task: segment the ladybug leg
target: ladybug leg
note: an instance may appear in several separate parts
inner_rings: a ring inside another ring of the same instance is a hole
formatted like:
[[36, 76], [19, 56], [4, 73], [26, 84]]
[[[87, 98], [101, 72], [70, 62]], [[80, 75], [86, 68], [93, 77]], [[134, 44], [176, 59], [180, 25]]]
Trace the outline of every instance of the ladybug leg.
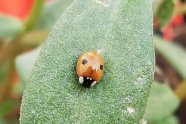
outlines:
[[79, 83], [82, 84], [83, 84], [84, 80], [84, 78], [80, 76], [79, 79]]
[[95, 80], [93, 83], [92, 81], [91, 87], [93, 87], [97, 82]]

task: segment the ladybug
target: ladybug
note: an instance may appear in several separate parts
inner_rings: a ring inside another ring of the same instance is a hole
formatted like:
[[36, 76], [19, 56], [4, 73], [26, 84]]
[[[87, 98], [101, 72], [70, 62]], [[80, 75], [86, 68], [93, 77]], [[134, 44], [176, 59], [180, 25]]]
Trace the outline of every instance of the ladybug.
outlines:
[[83, 85], [84, 87], [89, 88], [93, 86], [99, 82], [103, 75], [104, 67], [104, 63], [103, 59], [99, 53], [94, 51], [90, 51], [92, 52], [87, 52], [81, 55], [78, 59], [77, 63], [77, 67], [76, 72], [77, 70], [77, 74], [79, 77], [79, 83]]

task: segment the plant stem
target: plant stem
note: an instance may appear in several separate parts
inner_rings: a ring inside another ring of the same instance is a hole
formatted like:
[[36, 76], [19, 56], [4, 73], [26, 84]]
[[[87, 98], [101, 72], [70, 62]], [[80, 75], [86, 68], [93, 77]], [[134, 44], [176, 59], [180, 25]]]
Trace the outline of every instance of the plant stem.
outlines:
[[6, 61], [11, 58], [14, 58], [12, 57], [18, 54], [16, 53], [18, 53], [22, 50], [19, 49], [19, 45], [18, 41], [15, 41], [11, 42], [2, 47], [0, 55], [0, 65]]
[[33, 32], [29, 32], [27, 33], [19, 39], [19, 42], [22, 48], [30, 48], [37, 47], [39, 45], [44, 41], [45, 41], [48, 35], [48, 31], [31, 31]]
[[186, 81], [183, 82], [179, 85], [177, 87], [174, 91], [175, 93], [181, 101], [185, 100], [186, 98]]
[[40, 16], [42, 9], [44, 1], [42, 0], [35, 0], [32, 10], [31, 14], [30, 15], [25, 23], [25, 32], [32, 30], [35, 25], [37, 22]]
[[10, 98], [11, 93], [13, 84], [13, 78], [14, 74], [13, 76], [15, 70], [14, 65], [14, 60], [12, 57], [12, 59], [8, 61], [8, 69], [7, 73], [5, 77], [5, 79], [3, 83], [3, 85], [1, 91], [0, 102], [2, 102]]
[[175, 6], [175, 12], [173, 13], [177, 14], [181, 14], [182, 15], [186, 13], [186, 4], [183, 4]]

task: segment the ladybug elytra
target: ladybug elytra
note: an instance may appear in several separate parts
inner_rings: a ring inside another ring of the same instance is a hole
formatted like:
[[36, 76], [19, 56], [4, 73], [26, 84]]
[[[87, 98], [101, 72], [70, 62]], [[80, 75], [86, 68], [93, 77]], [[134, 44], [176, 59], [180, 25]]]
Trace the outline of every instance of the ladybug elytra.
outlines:
[[92, 52], [87, 52], [81, 55], [78, 60], [77, 65], [77, 70], [76, 68], [77, 74], [79, 77], [79, 83], [83, 85], [85, 87], [89, 88], [93, 86], [98, 83], [103, 75], [104, 67], [104, 63], [103, 59], [100, 54], [94, 51], [90, 51]]

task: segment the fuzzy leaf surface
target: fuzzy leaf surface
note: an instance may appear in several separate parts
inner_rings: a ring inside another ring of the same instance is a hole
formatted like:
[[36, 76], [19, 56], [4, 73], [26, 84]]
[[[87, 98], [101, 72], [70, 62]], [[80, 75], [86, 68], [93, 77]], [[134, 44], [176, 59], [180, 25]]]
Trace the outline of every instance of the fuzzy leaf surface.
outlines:
[[[77, 123], [86, 124], [124, 123], [131, 124], [137, 124], [143, 116], [145, 110], [147, 99], [149, 95], [151, 84], [153, 82], [154, 52], [152, 41], [152, 11], [151, 0], [76, 0], [59, 19], [49, 36], [37, 60], [28, 83], [27, 83], [23, 98], [21, 110], [21, 123], [52, 123], [79, 124]], [[105, 61], [105, 73], [99, 84], [89, 89], [80, 86], [76, 72], [76, 63], [78, 58], [82, 53], [90, 51], [97, 51], [99, 50]]]

